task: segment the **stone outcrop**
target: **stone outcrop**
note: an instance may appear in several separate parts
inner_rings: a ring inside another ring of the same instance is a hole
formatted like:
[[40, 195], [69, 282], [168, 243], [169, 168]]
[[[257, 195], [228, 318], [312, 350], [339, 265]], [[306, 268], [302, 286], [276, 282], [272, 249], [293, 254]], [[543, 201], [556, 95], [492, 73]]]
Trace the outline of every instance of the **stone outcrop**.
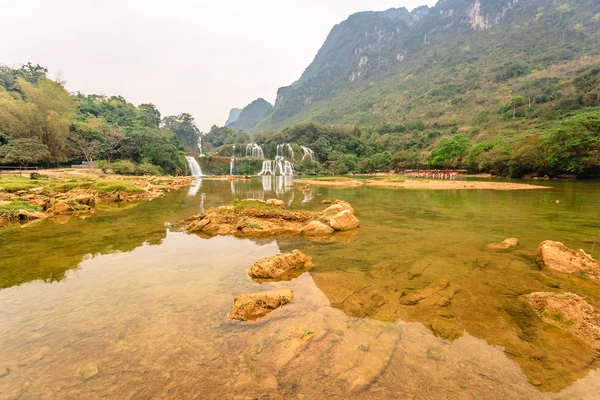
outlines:
[[319, 221], [313, 221], [308, 224], [302, 228], [303, 234], [307, 236], [325, 236], [329, 235], [334, 232], [334, 229], [330, 226], [326, 224]]
[[298, 250], [293, 250], [292, 252], [280, 254], [272, 257], [267, 257], [258, 261], [249, 268], [248, 273], [252, 278], [262, 282], [273, 281], [289, 280], [294, 278], [309, 270], [313, 267], [312, 258], [304, 254]]
[[585, 301], [583, 297], [570, 293], [561, 293], [536, 292], [523, 296], [525, 301], [543, 321], [559, 328], [584, 341], [596, 350], [600, 350], [600, 313], [596, 312], [592, 306]]
[[518, 247], [519, 243], [518, 239], [516, 238], [509, 238], [502, 241], [504, 242], [498, 243], [491, 243], [487, 245], [487, 248], [491, 250], [505, 250]]
[[345, 231], [350, 230], [356, 228], [360, 225], [360, 221], [356, 218], [351, 210], [344, 210], [333, 216], [329, 219], [329, 223], [332, 228], [337, 231]]
[[575, 274], [587, 277], [599, 283], [600, 283], [600, 261], [594, 259], [583, 250], [572, 250], [560, 242], [550, 241], [544, 241], [538, 246], [537, 253], [537, 262], [541, 267], [550, 269], [565, 273]]
[[65, 201], [60, 200], [62, 201], [57, 201], [51, 208], [47, 210], [48, 214], [55, 215], [57, 215], [71, 213], [74, 211], [74, 208], [69, 204]]
[[248, 294], [241, 294], [235, 298], [233, 307], [228, 315], [229, 318], [243, 321], [254, 320], [263, 317], [278, 308], [292, 301], [293, 299], [293, 293], [291, 289], [279, 290], [279, 291]]
[[353, 215], [354, 210], [349, 203], [338, 200], [321, 213], [287, 210], [281, 201], [276, 199], [265, 201], [254, 199], [246, 199], [229, 206], [224, 206], [209, 209], [205, 212], [188, 218], [185, 229], [189, 232], [211, 235], [231, 235], [245, 237], [283, 236], [294, 236], [302, 233], [311, 240], [327, 237], [337, 231], [346, 231], [351, 230], [359, 226], [361, 222]]

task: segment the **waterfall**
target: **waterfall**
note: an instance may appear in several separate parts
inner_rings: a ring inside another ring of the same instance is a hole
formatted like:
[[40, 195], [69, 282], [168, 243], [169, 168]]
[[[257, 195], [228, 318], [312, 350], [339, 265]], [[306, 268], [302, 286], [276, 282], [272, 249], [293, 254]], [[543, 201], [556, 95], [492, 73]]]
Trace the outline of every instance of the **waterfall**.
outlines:
[[199, 136], [197, 140], [197, 147], [198, 145], [199, 153], [200, 157], [204, 157], [203, 151], [202, 148], [202, 136]]
[[230, 162], [230, 175], [233, 175], [234, 168], [235, 166], [235, 157], [232, 156]]
[[284, 144], [278, 144], [276, 150], [276, 155], [275, 160], [282, 159], [284, 158], [283, 155]]
[[300, 147], [302, 148], [304, 155], [303, 153], [302, 161], [304, 161], [307, 156], [310, 160], [314, 162], [316, 157], [315, 158], [315, 154], [313, 150], [307, 147], [303, 146]]
[[259, 145], [255, 143], [251, 143], [246, 146], [246, 157], [250, 157], [254, 158], [263, 159], [265, 158], [263, 150]]
[[200, 166], [195, 158], [191, 156], [186, 156], [186, 159], [191, 175], [195, 177], [199, 177], [203, 176], [203, 174]]
[[289, 153], [289, 156], [293, 161], [294, 157], [294, 152], [292, 146], [289, 144], [286, 145]]

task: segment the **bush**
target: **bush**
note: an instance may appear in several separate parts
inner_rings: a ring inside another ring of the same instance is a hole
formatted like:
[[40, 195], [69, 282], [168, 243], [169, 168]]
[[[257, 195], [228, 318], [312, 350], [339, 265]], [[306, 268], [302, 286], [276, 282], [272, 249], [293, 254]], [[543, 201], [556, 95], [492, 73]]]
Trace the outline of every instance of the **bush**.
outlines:
[[163, 175], [163, 171], [162, 170], [159, 166], [154, 165], [147, 162], [143, 162], [135, 166], [134, 175]]
[[135, 173], [136, 165], [132, 162], [128, 160], [123, 160], [115, 162], [114, 162], [109, 165], [109, 166], [113, 171], [115, 174], [126, 175], [132, 175]]

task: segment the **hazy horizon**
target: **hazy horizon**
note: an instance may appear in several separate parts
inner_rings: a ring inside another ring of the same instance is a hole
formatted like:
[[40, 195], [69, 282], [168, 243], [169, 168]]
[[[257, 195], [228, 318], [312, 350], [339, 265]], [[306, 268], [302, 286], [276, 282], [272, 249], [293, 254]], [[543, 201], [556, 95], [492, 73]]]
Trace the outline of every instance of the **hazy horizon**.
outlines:
[[103, 2], [69, 0], [49, 3], [41, 0], [6, 4], [3, 11], [11, 17], [0, 28], [0, 35], [12, 38], [0, 44], [1, 63], [14, 66], [31, 62], [47, 66], [51, 78], [61, 77], [69, 91], [91, 94], [121, 95], [134, 104], [154, 102], [164, 116], [187, 112], [193, 115], [200, 130], [207, 132], [213, 124], [223, 125], [231, 108], [241, 108], [260, 96], [273, 104], [279, 87], [288, 85], [297, 80], [313, 59], [333, 26], [358, 11], [376, 11], [405, 6], [409, 10], [421, 5], [433, 5], [436, 0], [407, 0], [291, 1], [284, 4], [274, 0], [261, 0], [250, 3], [239, 0], [196, 4], [192, 1], [173, 1], [165, 8], [155, 1], [121, 1], [111, 0]]

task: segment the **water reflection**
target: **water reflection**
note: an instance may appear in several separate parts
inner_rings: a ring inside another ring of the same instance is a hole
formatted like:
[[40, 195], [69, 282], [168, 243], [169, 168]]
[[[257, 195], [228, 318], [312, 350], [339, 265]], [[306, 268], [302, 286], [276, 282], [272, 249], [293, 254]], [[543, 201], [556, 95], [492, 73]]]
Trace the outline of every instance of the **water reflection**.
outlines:
[[[0, 233], [0, 383], [1, 398], [129, 398], [152, 397], [165, 398], [263, 396], [290, 398], [454, 398], [461, 395], [471, 398], [594, 398], [600, 391], [597, 352], [556, 328], [543, 324], [520, 304], [519, 296], [536, 290], [579, 293], [596, 307], [600, 306], [599, 286], [581, 279], [539, 271], [535, 263], [535, 247], [540, 241], [552, 238], [600, 257], [594, 248], [600, 216], [600, 186], [558, 187], [550, 193], [442, 192], [375, 189], [335, 189], [313, 188], [296, 197], [284, 178], [267, 177], [231, 182], [203, 180], [200, 201], [184, 190], [124, 211], [101, 210], [85, 221], [74, 220], [62, 226], [46, 221], [25, 229], [8, 229]], [[351, 202], [363, 224], [346, 242], [316, 243], [299, 238], [244, 240], [227, 237], [205, 238], [165, 229], [164, 222], [175, 222], [206, 208], [229, 203], [233, 198], [280, 198], [295, 209], [322, 210], [319, 200], [341, 198]], [[258, 258], [297, 248], [313, 257], [316, 269], [292, 281], [257, 285], [244, 272]], [[234, 323], [224, 318], [236, 294], [289, 287], [294, 290], [295, 301], [262, 320], [247, 324]], [[520, 237], [521, 247], [512, 253], [491, 253], [485, 245], [512, 236]], [[85, 381], [80, 370], [91, 363], [97, 366], [99, 373]], [[54, 283], [30, 282], [39, 278]]]
[[193, 180], [188, 190], [188, 197], [195, 197], [200, 189], [200, 188], [202, 184], [202, 179], [196, 179], [194, 180]]

